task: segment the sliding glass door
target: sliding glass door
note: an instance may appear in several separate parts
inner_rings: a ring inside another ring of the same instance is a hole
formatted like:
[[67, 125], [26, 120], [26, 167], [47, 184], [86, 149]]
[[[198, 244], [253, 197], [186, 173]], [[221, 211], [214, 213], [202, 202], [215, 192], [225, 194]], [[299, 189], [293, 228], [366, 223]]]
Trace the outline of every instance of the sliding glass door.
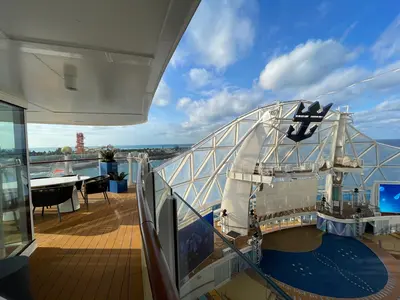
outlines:
[[17, 254], [27, 245], [31, 242], [32, 238], [30, 215], [28, 178], [27, 167], [26, 132], [24, 113], [24, 109], [0, 101], [0, 259]]

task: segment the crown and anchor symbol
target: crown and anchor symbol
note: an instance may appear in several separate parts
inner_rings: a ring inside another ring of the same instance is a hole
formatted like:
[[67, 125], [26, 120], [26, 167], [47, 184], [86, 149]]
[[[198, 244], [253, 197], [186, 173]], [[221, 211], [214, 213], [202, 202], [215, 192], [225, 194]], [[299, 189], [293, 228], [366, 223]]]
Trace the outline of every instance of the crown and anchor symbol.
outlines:
[[295, 142], [299, 142], [306, 139], [310, 138], [314, 133], [318, 127], [318, 125], [312, 126], [306, 134], [308, 128], [312, 122], [322, 122], [322, 121], [334, 103], [331, 103], [321, 108], [321, 107], [318, 101], [316, 101], [310, 105], [306, 111], [304, 111], [305, 107], [304, 103], [300, 101], [300, 103], [293, 118], [293, 122], [300, 122], [300, 125], [296, 133], [294, 134], [295, 129], [291, 124], [286, 134], [287, 137]]

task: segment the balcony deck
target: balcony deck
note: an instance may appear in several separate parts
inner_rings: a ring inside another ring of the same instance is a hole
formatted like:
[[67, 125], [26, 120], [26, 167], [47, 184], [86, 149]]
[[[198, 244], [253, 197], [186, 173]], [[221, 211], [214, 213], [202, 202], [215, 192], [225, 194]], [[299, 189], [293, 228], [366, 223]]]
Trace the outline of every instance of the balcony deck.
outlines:
[[89, 211], [84, 204], [81, 197], [81, 209], [73, 213], [62, 213], [62, 222], [58, 221], [56, 208], [45, 209], [44, 217], [41, 216], [41, 209], [37, 209], [34, 215], [35, 235], [38, 247], [30, 258], [31, 280], [31, 289], [35, 300], [50, 299], [143, 299], [143, 293], [141, 267], [141, 239], [135, 190], [131, 188], [128, 193], [116, 194], [108, 193], [111, 204], [106, 203], [101, 194], [91, 195], [89, 199]]

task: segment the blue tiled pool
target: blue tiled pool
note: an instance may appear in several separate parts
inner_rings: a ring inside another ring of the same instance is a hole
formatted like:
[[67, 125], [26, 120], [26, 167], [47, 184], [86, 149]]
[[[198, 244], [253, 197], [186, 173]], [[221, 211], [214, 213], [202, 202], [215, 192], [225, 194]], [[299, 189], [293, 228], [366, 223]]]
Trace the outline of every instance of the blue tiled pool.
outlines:
[[355, 298], [364, 297], [379, 292], [386, 284], [388, 280], [388, 274], [386, 268], [379, 258], [365, 245], [354, 238], [342, 237], [325, 233], [321, 246], [314, 251], [301, 253], [294, 253], [271, 250], [264, 250], [261, 265], [262, 270], [276, 279], [293, 287], [306, 291], [324, 296], [332, 297]]

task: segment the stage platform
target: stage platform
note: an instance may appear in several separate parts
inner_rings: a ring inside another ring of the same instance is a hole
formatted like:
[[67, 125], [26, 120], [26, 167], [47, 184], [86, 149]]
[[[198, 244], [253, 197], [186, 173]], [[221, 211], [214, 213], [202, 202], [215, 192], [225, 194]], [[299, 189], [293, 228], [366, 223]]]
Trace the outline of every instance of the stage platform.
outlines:
[[325, 232], [341, 236], [346, 236], [350, 237], [361, 236], [365, 233], [368, 233], [376, 235], [388, 234], [400, 231], [400, 215], [380, 215], [364, 217], [350, 217], [346, 218], [329, 215], [324, 213], [318, 212], [317, 215], [317, 228], [324, 232]]

